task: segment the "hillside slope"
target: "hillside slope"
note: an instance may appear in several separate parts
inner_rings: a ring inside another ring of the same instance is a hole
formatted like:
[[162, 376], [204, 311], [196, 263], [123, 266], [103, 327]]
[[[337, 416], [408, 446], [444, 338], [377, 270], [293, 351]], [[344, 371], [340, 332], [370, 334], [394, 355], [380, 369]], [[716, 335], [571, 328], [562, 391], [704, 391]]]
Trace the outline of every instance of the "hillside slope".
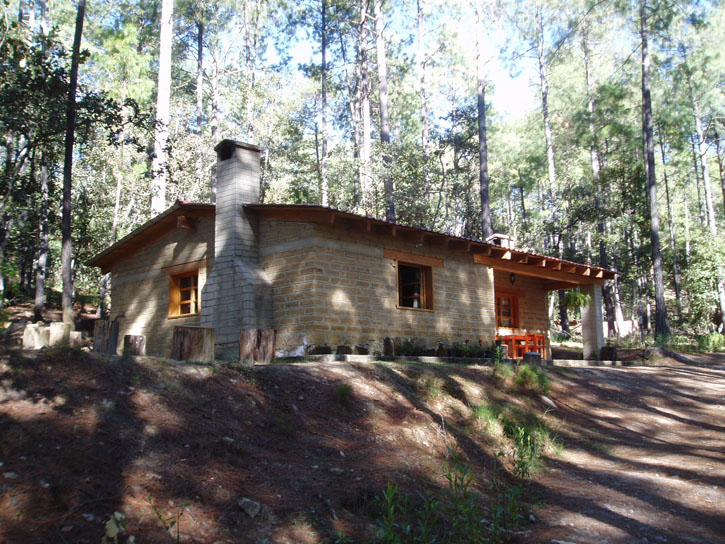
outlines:
[[[499, 540], [546, 542], [569, 535], [576, 527], [559, 523], [565, 513], [576, 509], [578, 491], [557, 489], [568, 473], [580, 491], [592, 474], [576, 479], [576, 470], [602, 452], [614, 463], [616, 405], [634, 400], [627, 392], [627, 376], [635, 376], [639, 369], [569, 369], [549, 373], [558, 410], [550, 411], [539, 395], [515, 392], [511, 379], [494, 378], [490, 368], [453, 365], [390, 364], [283, 364], [241, 369], [175, 363], [153, 358], [112, 358], [79, 351], [58, 349], [41, 352], [8, 351], [0, 363], [0, 474], [0, 543], [100, 542], [109, 517], [116, 511], [125, 514], [126, 534], [135, 535], [138, 542], [170, 542], [164, 526], [178, 519], [179, 542], [251, 542], [375, 542], [385, 524], [385, 508], [377, 501], [390, 481], [399, 485], [397, 507], [406, 491], [412, 495], [407, 514], [398, 508], [392, 522], [421, 521], [410, 512], [425, 504], [415, 492], [420, 489], [449, 502], [447, 476], [472, 472], [476, 477], [469, 489], [487, 536], [497, 508], [515, 509], [520, 521], [497, 533]], [[725, 462], [715, 436], [708, 441], [710, 479], [724, 476]], [[712, 538], [720, 515], [704, 502], [697, 523], [704, 538]], [[608, 538], [613, 542], [633, 536], [625, 524], [599, 513], [600, 524], [613, 526]], [[678, 524], [677, 514], [668, 522], [652, 523], [642, 536], [672, 535]], [[530, 484], [514, 478], [512, 472], [524, 477], [535, 468], [539, 454], [551, 459]], [[523, 448], [518, 428], [541, 439], [535, 450]], [[606, 425], [595, 422], [600, 404], [608, 409]], [[722, 371], [706, 371], [723, 384]], [[532, 516], [523, 505], [527, 502], [537, 505]], [[586, 515], [575, 522], [587, 526]]]

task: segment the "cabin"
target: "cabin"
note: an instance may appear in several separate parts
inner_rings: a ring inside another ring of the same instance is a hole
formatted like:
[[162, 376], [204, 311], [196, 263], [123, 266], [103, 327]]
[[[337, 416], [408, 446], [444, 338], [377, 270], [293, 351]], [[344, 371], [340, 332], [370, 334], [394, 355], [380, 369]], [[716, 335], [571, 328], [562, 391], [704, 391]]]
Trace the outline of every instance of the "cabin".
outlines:
[[591, 303], [583, 312], [584, 356], [597, 355], [603, 345], [601, 285], [615, 274], [609, 270], [518, 250], [507, 235], [495, 235], [485, 243], [315, 205], [260, 204], [260, 147], [227, 139], [217, 145], [216, 204], [178, 202], [90, 260], [89, 264], [111, 274], [111, 320], [118, 323], [119, 336], [144, 336], [147, 354], [169, 357], [175, 326], [214, 329], [214, 355], [219, 360], [239, 360], [241, 331], [274, 330], [274, 353], [278, 356], [300, 356], [327, 348], [330, 352], [381, 354], [397, 343], [409, 342], [429, 350], [466, 343], [489, 345], [498, 340], [509, 347], [509, 356], [521, 356], [524, 351], [537, 351], [545, 358], [550, 358], [547, 292], [555, 290], [578, 288], [591, 296]]

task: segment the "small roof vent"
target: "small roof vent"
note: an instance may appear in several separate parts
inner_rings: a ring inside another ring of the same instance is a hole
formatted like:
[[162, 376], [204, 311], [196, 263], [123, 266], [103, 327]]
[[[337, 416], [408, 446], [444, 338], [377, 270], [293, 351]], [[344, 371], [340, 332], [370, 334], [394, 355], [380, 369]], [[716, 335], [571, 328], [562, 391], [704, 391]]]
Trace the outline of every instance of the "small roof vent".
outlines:
[[495, 233], [485, 239], [485, 242], [491, 244], [503, 247], [509, 249], [515, 249], [515, 241], [513, 237], [509, 235], [501, 233]]

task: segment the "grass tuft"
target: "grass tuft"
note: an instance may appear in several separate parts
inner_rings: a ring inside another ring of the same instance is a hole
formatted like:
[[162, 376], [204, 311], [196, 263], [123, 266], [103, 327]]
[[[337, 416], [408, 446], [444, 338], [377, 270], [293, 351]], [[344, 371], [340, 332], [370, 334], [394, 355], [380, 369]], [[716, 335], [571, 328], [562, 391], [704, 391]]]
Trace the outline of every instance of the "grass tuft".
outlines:
[[416, 377], [415, 381], [417, 388], [425, 399], [428, 401], [433, 401], [440, 397], [444, 392], [444, 379], [430, 372], [423, 372]]
[[515, 381], [517, 388], [521, 391], [534, 393], [545, 394], [549, 392], [550, 386], [549, 378], [544, 370], [539, 367], [526, 364], [520, 366], [517, 371]]

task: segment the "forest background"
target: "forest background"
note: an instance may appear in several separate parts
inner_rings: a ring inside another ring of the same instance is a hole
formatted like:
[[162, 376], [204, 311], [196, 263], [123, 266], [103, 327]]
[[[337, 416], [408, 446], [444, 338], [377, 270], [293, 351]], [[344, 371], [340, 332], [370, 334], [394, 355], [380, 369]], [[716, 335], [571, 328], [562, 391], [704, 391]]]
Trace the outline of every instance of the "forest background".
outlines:
[[[84, 262], [178, 200], [209, 202], [212, 197], [214, 145], [224, 137], [256, 143], [262, 148], [262, 202], [314, 203], [474, 239], [484, 239], [492, 232], [510, 233], [520, 248], [614, 269], [619, 276], [602, 289], [609, 330], [636, 335], [658, 341], [722, 330], [725, 311], [725, 175], [723, 171], [725, 109], [724, 8], [719, 2], [647, 0], [632, 1], [346, 0], [77, 0], [3, 0], [0, 34], [0, 293], [2, 301], [33, 297], [38, 320], [48, 294], [64, 289], [65, 316], [77, 293], [103, 297], [109, 281]], [[551, 311], [562, 329], [568, 329], [565, 294], [551, 297]], [[506, 85], [505, 70], [518, 77], [497, 93], [496, 84]], [[74, 86], [74, 55], [78, 66], [78, 89]]]

